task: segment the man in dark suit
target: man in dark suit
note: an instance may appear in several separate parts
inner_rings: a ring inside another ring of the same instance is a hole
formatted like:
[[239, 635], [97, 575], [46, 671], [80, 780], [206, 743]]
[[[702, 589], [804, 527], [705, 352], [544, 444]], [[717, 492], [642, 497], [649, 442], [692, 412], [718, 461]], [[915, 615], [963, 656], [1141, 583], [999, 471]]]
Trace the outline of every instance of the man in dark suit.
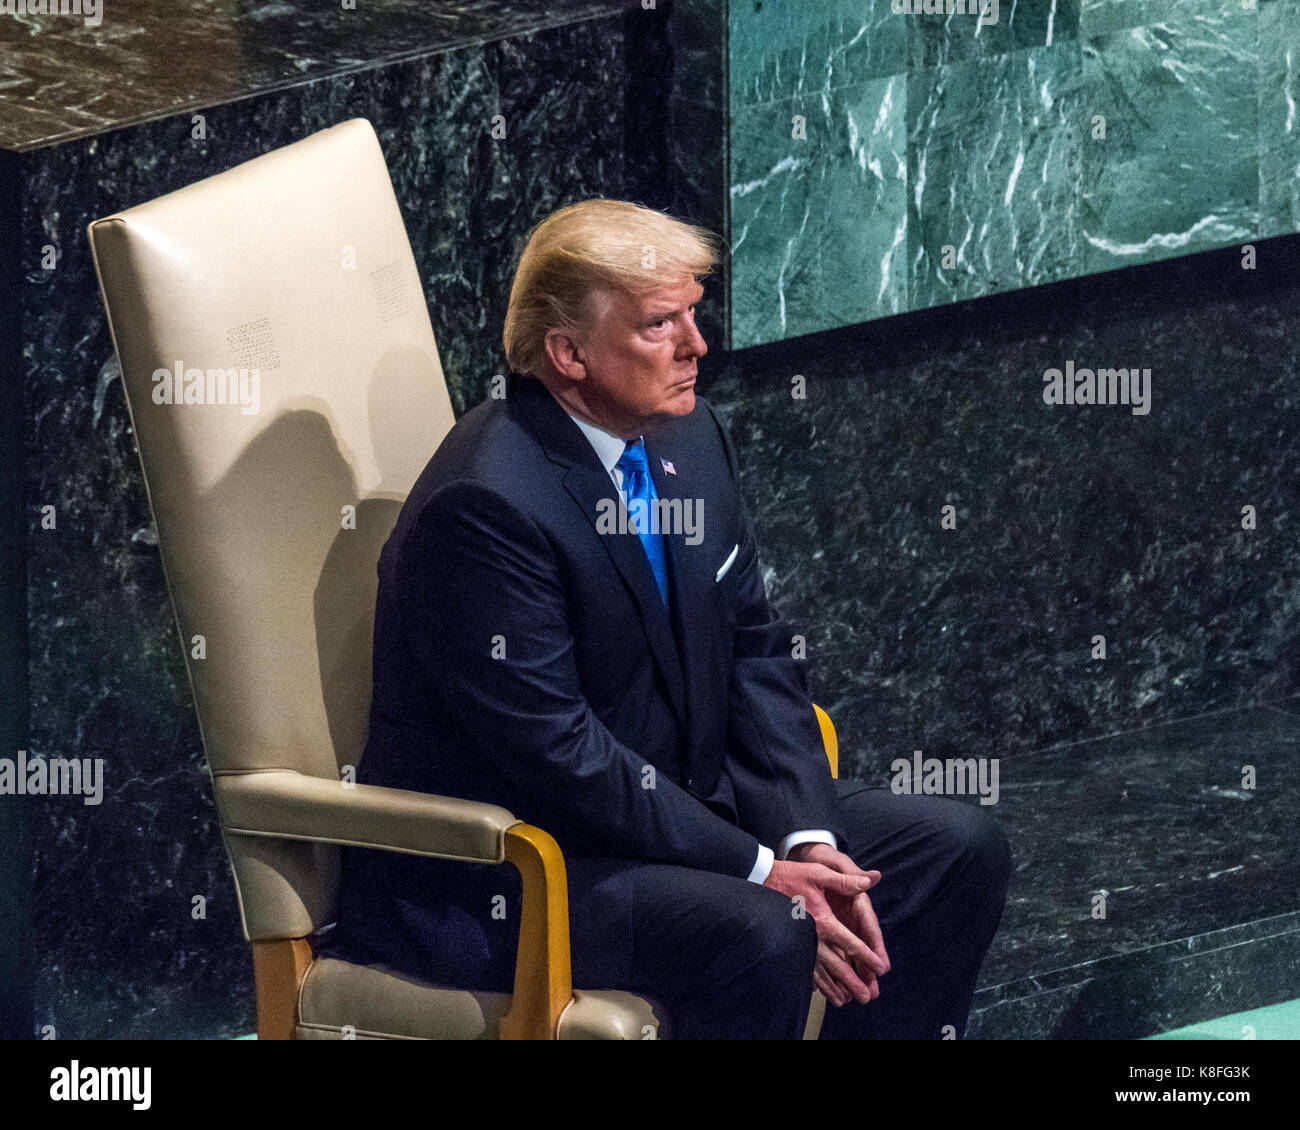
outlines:
[[[500, 395], [460, 418], [415, 484], [380, 559], [370, 728], [360, 781], [496, 803], [554, 835], [567, 859], [574, 987], [640, 991], [667, 1009], [667, 1037], [798, 1038], [815, 985], [831, 1001], [822, 1038], [942, 1037], [962, 1034], [980, 964], [1001, 915], [1010, 861], [1005, 837], [980, 810], [945, 797], [906, 796], [831, 776], [792, 636], [767, 603], [753, 531], [739, 490], [737, 456], [711, 405], [695, 395], [696, 361], [708, 349], [694, 324], [694, 306], [717, 253], [707, 233], [635, 204], [595, 199], [558, 211], [533, 232], [516, 272], [504, 340], [513, 371]], [[346, 853], [340, 922], [329, 951], [462, 987], [507, 990], [512, 982], [519, 914], [492, 910], [519, 907], [519, 878], [513, 869], [352, 850]]]

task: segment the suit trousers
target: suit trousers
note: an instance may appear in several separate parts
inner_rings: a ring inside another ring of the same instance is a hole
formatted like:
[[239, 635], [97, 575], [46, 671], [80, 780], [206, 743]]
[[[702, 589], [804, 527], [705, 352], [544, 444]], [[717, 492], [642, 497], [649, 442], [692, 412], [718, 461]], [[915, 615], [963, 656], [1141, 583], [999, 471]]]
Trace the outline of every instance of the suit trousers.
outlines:
[[[674, 866], [604, 860], [579, 863], [580, 884], [587, 888], [571, 903], [575, 987], [623, 988], [645, 994], [668, 1012], [660, 1036], [677, 1039], [801, 1039], [809, 1010], [817, 949], [816, 928], [811, 916], [795, 918], [788, 897], [747, 880]], [[864, 869], [880, 870], [883, 878], [869, 893], [892, 965], [874, 1002], [827, 1006], [820, 1039], [937, 1039], [963, 1036], [978, 974], [1002, 914], [1010, 872], [1010, 849], [1002, 829], [978, 806], [946, 797], [901, 795], [851, 778], [836, 782], [849, 842], [839, 847]], [[616, 954], [601, 944], [604, 927], [618, 914], [630, 915], [633, 941], [630, 955]], [[622, 880], [631, 877], [631, 899], [605, 897], [630, 889]]]
[[[661, 1039], [801, 1039], [813, 992], [818, 937], [812, 916], [796, 917], [786, 895], [742, 878], [673, 865], [605, 858], [567, 858], [573, 983], [578, 989], [623, 989], [644, 995], [657, 1005]], [[869, 892], [891, 962], [876, 1001], [827, 1006], [821, 1039], [938, 1039], [963, 1035], [981, 963], [1001, 918], [1010, 871], [1010, 847], [1002, 830], [978, 805], [946, 797], [902, 795], [852, 778], [836, 781], [848, 843], [839, 845], [861, 868], [881, 871], [881, 882]], [[513, 982], [518, 922], [494, 921], [478, 908], [489, 900], [475, 897], [474, 910], [449, 917], [437, 940], [410, 924], [400, 909], [382, 922], [367, 922], [370, 947], [349, 944], [347, 917], [325, 951], [355, 962], [381, 961], [446, 984], [508, 992]], [[503, 884], [513, 868], [492, 868]], [[384, 953], [374, 949], [374, 938], [385, 938]]]

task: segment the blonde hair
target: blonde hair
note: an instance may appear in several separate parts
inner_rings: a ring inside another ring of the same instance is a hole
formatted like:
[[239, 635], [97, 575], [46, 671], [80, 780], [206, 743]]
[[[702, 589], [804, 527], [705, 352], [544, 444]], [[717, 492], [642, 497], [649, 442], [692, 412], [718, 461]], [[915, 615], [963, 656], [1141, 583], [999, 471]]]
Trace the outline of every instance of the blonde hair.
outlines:
[[595, 287], [615, 287], [640, 295], [690, 275], [697, 281], [715, 269], [720, 257], [720, 242], [710, 230], [687, 224], [667, 214], [626, 201], [596, 198], [558, 209], [533, 229], [521, 255], [512, 284], [502, 338], [507, 361], [515, 372], [541, 375], [546, 365], [545, 336], [553, 327], [573, 331], [581, 325], [587, 312], [587, 299]]

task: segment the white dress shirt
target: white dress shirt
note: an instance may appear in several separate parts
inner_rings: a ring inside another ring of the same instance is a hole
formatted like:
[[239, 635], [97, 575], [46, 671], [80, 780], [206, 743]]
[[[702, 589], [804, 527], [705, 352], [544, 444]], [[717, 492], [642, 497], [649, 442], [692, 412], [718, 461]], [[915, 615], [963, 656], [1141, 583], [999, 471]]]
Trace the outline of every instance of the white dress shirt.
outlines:
[[[623, 489], [622, 472], [616, 465], [624, 452], [627, 442], [620, 437], [569, 414], [571, 418], [587, 438], [627, 505], [628, 500]], [[769, 848], [760, 844], [757, 859], [748, 877], [749, 881], [761, 884], [767, 879], [776, 858], [786, 859], [791, 849], [798, 844], [808, 842], [821, 842], [837, 848], [837, 839], [830, 831], [822, 829], [812, 829], [792, 833], [781, 840], [775, 853]]]

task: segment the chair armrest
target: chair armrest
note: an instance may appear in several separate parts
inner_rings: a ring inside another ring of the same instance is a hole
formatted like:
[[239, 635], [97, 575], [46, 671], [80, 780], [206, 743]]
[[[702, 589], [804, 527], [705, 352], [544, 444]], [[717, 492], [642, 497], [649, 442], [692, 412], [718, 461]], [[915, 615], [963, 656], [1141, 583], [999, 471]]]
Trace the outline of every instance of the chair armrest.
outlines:
[[228, 833], [323, 842], [475, 862], [500, 863], [505, 861], [504, 835], [507, 828], [520, 822], [506, 809], [495, 805], [400, 789], [312, 777], [288, 769], [214, 774], [214, 791], [223, 826]]
[[510, 863], [519, 870], [523, 884], [516, 969], [511, 1007], [499, 1024], [502, 1039], [555, 1039], [561, 1013], [573, 999], [566, 871], [558, 844], [547, 832], [522, 822], [500, 806], [395, 788], [354, 784], [303, 775], [289, 769], [214, 774], [214, 790], [224, 831], [229, 834], [314, 841], [474, 862]]

